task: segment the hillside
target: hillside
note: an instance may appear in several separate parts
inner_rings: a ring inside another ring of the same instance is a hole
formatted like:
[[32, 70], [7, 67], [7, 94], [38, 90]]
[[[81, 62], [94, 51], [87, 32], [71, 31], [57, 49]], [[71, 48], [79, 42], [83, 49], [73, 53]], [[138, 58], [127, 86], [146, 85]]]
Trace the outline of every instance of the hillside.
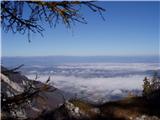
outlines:
[[[154, 105], [148, 101], [141, 97], [134, 97], [132, 98], [127, 98], [123, 100], [112, 102], [108, 102], [104, 104], [100, 105], [93, 105], [84, 101], [78, 100], [72, 100], [68, 102], [68, 103], [53, 111], [49, 113], [39, 116], [36, 120], [160, 120], [160, 106], [155, 104]], [[66, 107], [69, 103], [70, 107]]]
[[[160, 105], [158, 101], [156, 103], [156, 100], [151, 101], [147, 101], [145, 98], [141, 97], [133, 97], [129, 98], [126, 98], [123, 100], [113, 102], [109, 102], [104, 104], [99, 107], [101, 111], [102, 115], [102, 118], [108, 118], [126, 120], [138, 120], [142, 117], [146, 117], [145, 120], [150, 120], [152, 117], [154, 120], [158, 120], [159, 119], [154, 116], [160, 117]], [[160, 100], [159, 97], [158, 99]]]
[[[3, 67], [1, 67], [1, 71], [2, 73], [0, 74], [1, 78], [1, 92], [2, 98], [1, 96], [2, 102], [2, 116], [6, 116], [9, 117], [5, 109], [6, 109], [6, 106], [3, 104], [6, 103], [5, 98], [6, 96], [8, 99], [11, 111], [13, 106], [15, 107], [16, 106], [18, 108], [13, 108], [14, 109], [16, 109], [16, 114], [24, 119], [27, 118], [35, 118], [43, 112], [45, 111], [48, 112], [48, 111], [56, 109], [60, 104], [64, 103], [64, 101], [63, 97], [65, 96], [67, 100], [69, 95], [67, 95], [62, 91], [59, 90], [52, 86], [49, 86], [49, 89], [45, 90], [37, 91], [39, 92], [29, 99], [24, 96], [31, 95], [32, 91], [34, 93], [34, 89], [32, 90], [32, 88], [29, 88], [29, 85], [32, 85], [35, 90], [37, 89], [35, 88], [40, 88], [44, 86], [44, 83], [39, 82], [34, 80], [30, 80], [26, 77], [21, 74], [20, 72], [16, 71], [9, 70]], [[24, 100], [27, 99], [26, 101]], [[4, 101], [3, 99], [4, 97]], [[31, 100], [31, 104], [30, 102]], [[24, 101], [24, 105], [23, 103]], [[22, 104], [22, 108], [21, 106]]]

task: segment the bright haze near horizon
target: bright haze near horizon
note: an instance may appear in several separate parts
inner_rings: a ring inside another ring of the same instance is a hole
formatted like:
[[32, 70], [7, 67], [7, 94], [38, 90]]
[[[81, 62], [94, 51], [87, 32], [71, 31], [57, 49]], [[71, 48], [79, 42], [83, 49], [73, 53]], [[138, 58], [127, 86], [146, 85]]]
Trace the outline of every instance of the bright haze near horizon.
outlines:
[[[40, 34], [31, 34], [31, 43], [28, 42], [27, 35], [12, 34], [11, 32], [7, 33], [2, 32], [2, 56], [52, 56], [56, 55], [69, 56], [153, 56], [158, 55], [159, 51], [159, 9], [160, 3], [158, 2], [102, 2], [102, 1], [95, 4], [99, 5], [107, 10], [102, 14], [106, 21], [103, 21], [98, 13], [95, 13], [83, 6], [80, 11], [85, 18], [88, 22], [88, 24], [77, 23], [70, 28], [72, 29], [67, 29], [64, 24], [60, 22], [56, 26], [56, 28], [49, 28], [48, 23], [44, 24], [45, 31], [43, 32], [44, 37], [41, 37]], [[27, 9], [25, 6], [25, 12]]]
[[44, 82], [51, 76], [51, 83], [56, 87], [60, 89], [73, 94], [77, 94], [81, 97], [87, 96], [89, 99], [96, 102], [102, 100], [102, 99], [106, 101], [120, 99], [128, 95], [131, 90], [133, 94], [141, 94], [141, 93], [144, 76], [151, 77], [156, 70], [160, 75], [159, 46], [159, 12], [160, 2], [98, 2], [96, 3], [107, 10], [103, 14], [105, 21], [101, 19], [100, 15], [93, 12], [82, 7], [81, 11], [88, 22], [88, 24], [82, 24], [78, 23], [69, 30], [65, 28], [63, 24], [57, 24], [56, 28], [50, 29], [46, 23], [44, 26], [45, 28], [44, 37], [42, 37], [38, 34], [32, 34], [31, 39], [33, 40], [29, 44], [27, 40], [27, 35], [22, 35], [2, 32], [2, 65], [12, 68], [20, 64], [24, 64], [25, 66], [21, 68], [22, 73], [29, 77], [31, 79], [35, 79], [36, 74], [38, 74], [38, 80]]

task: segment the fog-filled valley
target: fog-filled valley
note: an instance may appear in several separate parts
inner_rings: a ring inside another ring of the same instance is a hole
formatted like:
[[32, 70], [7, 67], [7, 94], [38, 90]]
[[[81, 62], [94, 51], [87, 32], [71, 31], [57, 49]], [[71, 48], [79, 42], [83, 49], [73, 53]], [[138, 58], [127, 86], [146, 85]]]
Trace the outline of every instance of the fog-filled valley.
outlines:
[[142, 86], [144, 77], [151, 77], [155, 71], [159, 72], [159, 68], [158, 57], [66, 57], [59, 57], [19, 57], [9, 58], [7, 57], [2, 59], [2, 64], [11, 68], [17, 66], [15, 65], [24, 64], [20, 71], [30, 79], [34, 79], [38, 74], [38, 81], [45, 82], [50, 75], [50, 84], [59, 89], [70, 93], [74, 96], [95, 102], [103, 102], [117, 100], [121, 99], [125, 97], [130, 93], [137, 95], [141, 95], [142, 90]]

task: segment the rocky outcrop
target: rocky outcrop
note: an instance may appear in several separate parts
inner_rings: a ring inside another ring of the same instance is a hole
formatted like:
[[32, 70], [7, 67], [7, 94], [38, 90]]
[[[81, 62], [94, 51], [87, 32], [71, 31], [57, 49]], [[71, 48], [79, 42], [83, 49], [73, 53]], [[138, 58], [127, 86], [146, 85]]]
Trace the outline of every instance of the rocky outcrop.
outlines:
[[[33, 98], [29, 104], [26, 104], [22, 107], [26, 109], [22, 112], [22, 110], [18, 110], [18, 107], [16, 111], [18, 115], [19, 116], [23, 118], [35, 118], [45, 111], [50, 111], [55, 109], [60, 106], [59, 105], [64, 103], [64, 98], [62, 97], [66, 96], [66, 98], [67, 100], [67, 98], [66, 94], [61, 91], [57, 89], [52, 86], [50, 86], [49, 90], [40, 92]], [[30, 80], [26, 77], [20, 74], [22, 73], [18, 72], [14, 72], [10, 71], [3, 67], [1, 67], [1, 71], [2, 71], [0, 75], [1, 79], [1, 94], [5, 95], [9, 97], [10, 97], [21, 94], [27, 89], [28, 85], [28, 83], [31, 83], [33, 86], [38, 87], [43, 86], [44, 84], [40, 82], [32, 80]], [[2, 107], [2, 111], [3, 113], [3, 109]], [[3, 100], [2, 103], [3, 105]], [[3, 114], [4, 116], [4, 113]]]
[[[39, 116], [36, 120], [92, 120], [96, 118], [96, 115], [100, 114], [100, 110], [97, 108], [89, 108], [87, 109], [91, 112], [86, 112], [88, 111], [84, 110], [88, 108], [84, 108], [82, 109], [81, 107], [77, 106], [71, 101], [65, 101], [65, 103], [55, 110], [49, 113], [45, 113]], [[82, 104], [86, 105], [85, 101], [84, 103], [81, 102], [81, 105]], [[76, 100], [76, 102], [80, 102], [79, 100]]]
[[78, 107], [76, 106], [72, 103], [68, 101], [66, 101], [64, 105], [68, 112], [70, 117], [73, 118], [80, 119], [85, 118], [89, 118], [89, 115], [87, 114], [82, 110]]
[[151, 116], [143, 115], [138, 117], [137, 117], [133, 119], [132, 118], [129, 120], [160, 120], [158, 117], [154, 116]]

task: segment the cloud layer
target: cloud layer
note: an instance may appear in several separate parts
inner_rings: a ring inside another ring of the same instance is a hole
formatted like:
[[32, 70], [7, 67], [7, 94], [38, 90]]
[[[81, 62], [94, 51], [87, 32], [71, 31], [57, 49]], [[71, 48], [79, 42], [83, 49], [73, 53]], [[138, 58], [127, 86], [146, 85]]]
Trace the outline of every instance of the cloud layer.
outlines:
[[131, 91], [136, 93], [134, 94], [138, 94], [140, 93], [136, 91], [141, 91], [142, 89], [143, 80], [145, 76], [149, 75], [147, 71], [153, 71], [159, 69], [159, 68], [158, 64], [154, 63], [79, 63], [74, 64], [67, 64], [57, 65], [50, 68], [40, 67], [36, 68], [35, 70], [29, 71], [28, 77], [32, 79], [36, 76], [32, 73], [38, 72], [40, 74], [38, 80], [44, 82], [45, 82], [50, 74], [51, 78], [51, 84], [64, 91], [69, 92], [73, 94], [77, 94], [82, 97], [86, 96], [97, 101], [101, 99], [112, 99], [108, 97], [119, 96], [127, 96], [128, 92]]

